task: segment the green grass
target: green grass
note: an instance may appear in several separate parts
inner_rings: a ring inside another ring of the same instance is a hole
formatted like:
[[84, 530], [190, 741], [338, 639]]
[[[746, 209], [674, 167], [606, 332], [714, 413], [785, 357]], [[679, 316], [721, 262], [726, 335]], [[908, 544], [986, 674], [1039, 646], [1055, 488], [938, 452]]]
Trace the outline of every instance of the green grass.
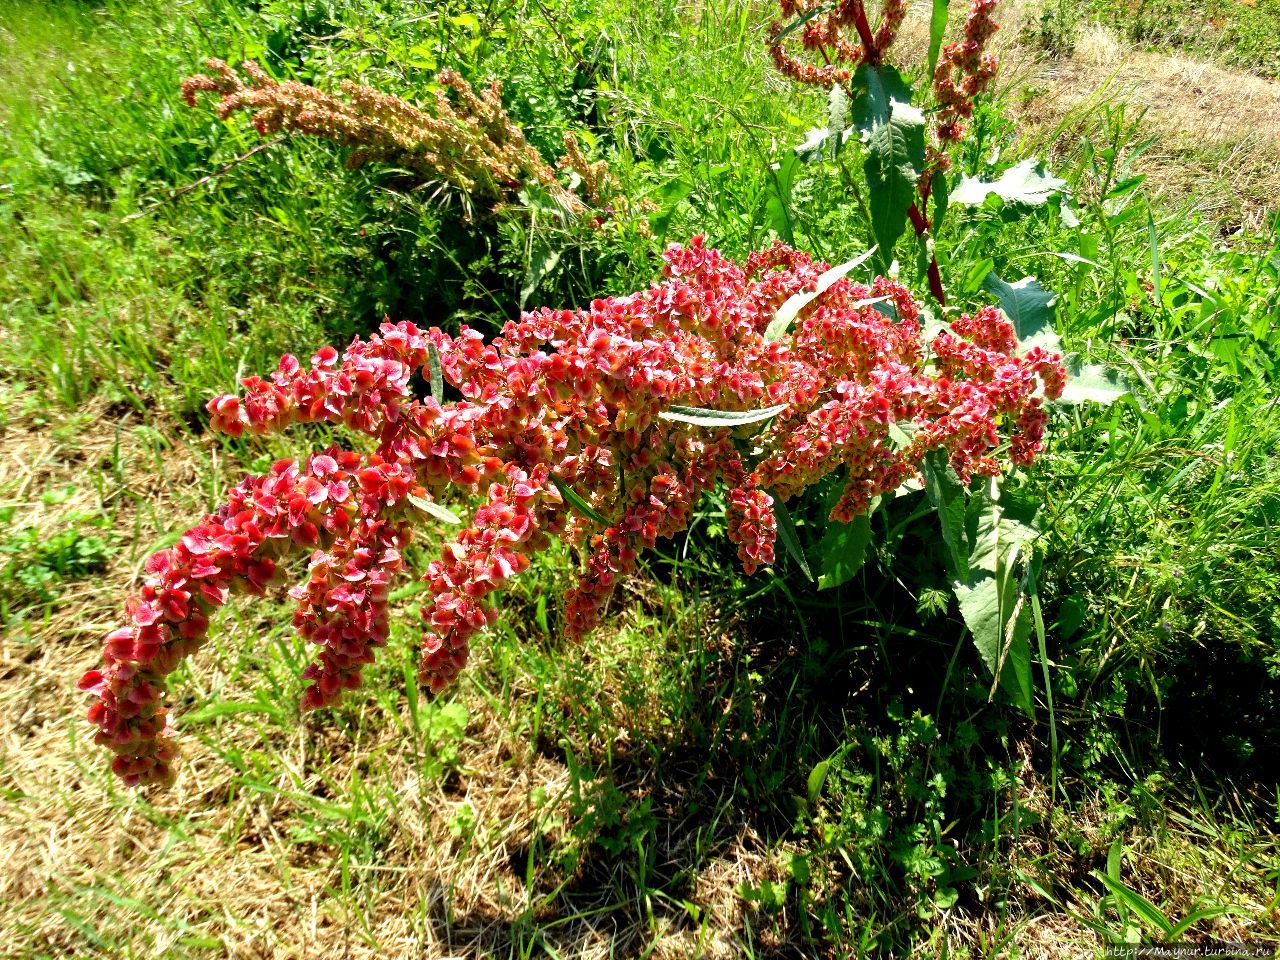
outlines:
[[[288, 349], [304, 354], [392, 318], [492, 326], [515, 313], [532, 243], [582, 241], [461, 218], [376, 170], [346, 171], [328, 145], [289, 140], [233, 164], [259, 141], [246, 124], [182, 106], [175, 85], [207, 55], [259, 57], [281, 75], [329, 85], [354, 77], [399, 94], [422, 89], [438, 65], [505, 79], [512, 110], [549, 155], [565, 129], [585, 126], [632, 199], [653, 201], [655, 236], [606, 231], [566, 253], [532, 300], [562, 306], [647, 285], [662, 243], [700, 233], [735, 257], [781, 236], [836, 262], [867, 249], [870, 231], [833, 169], [791, 166], [790, 150], [823, 115], [823, 96], [799, 92], [773, 75], [761, 40], [767, 11], [733, 0], [690, 7], [611, 0], [432, 8], [417, 16], [376, 0], [79, 4], [0, 2], [0, 423], [5, 449], [0, 475], [0, 711], [0, 844], [13, 853], [0, 886], [0, 934], [13, 956], [683, 956], [1086, 955], [1108, 938], [1158, 937], [1191, 917], [1191, 934], [1279, 942], [1275, 741], [1280, 732], [1280, 539], [1277, 299], [1280, 261], [1274, 233], [1221, 240], [1192, 208], [1149, 204], [1133, 165], [1142, 145], [1121, 116], [1101, 113], [1079, 124], [1057, 166], [1075, 200], [1018, 220], [996, 207], [948, 217], [944, 269], [957, 304], [983, 303], [982, 277], [1034, 275], [1058, 294], [1057, 325], [1069, 350], [1124, 371], [1133, 395], [1115, 406], [1055, 414], [1047, 457], [1010, 486], [1043, 499], [1047, 677], [1035, 721], [996, 701], [948, 598], [935, 536], [910, 496], [875, 515], [871, 563], [845, 588], [816, 594], [786, 559], [773, 575], [736, 575], [719, 505], [709, 502], [690, 536], [666, 545], [625, 588], [610, 623], [581, 646], [561, 639], [557, 606], [576, 569], [568, 551], [550, 550], [502, 601], [502, 617], [455, 690], [431, 702], [414, 683], [414, 597], [402, 597], [391, 644], [362, 692], [321, 715], [297, 714], [306, 646], [290, 632], [285, 597], [227, 608], [204, 651], [176, 677], [186, 770], [174, 793], [137, 795], [119, 788], [86, 738], [72, 681], [89, 663], [142, 561], [214, 504], [239, 475], [295, 448], [211, 439], [203, 430], [203, 402]], [[975, 175], [1024, 148], [1001, 103], [979, 113], [980, 142], [960, 163]], [[410, 559], [423, 566], [439, 538], [425, 530]], [[232, 163], [207, 186], [175, 191]], [[1256, 56], [1243, 38], [1230, 56]]]
[[1273, 0], [1211, 0], [1207, 3], [1196, 0], [1084, 0], [1084, 8], [1095, 13], [1102, 22], [1120, 29], [1130, 41], [1162, 47], [1173, 47], [1272, 77], [1280, 76], [1280, 4]]

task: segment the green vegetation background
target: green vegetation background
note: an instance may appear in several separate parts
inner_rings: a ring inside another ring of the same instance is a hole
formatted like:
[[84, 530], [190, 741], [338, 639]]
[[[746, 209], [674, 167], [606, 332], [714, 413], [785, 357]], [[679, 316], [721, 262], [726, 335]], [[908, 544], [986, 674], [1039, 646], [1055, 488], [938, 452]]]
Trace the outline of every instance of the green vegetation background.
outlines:
[[[913, 948], [978, 956], [1011, 950], [1036, 916], [1067, 916], [1092, 939], [1166, 936], [1184, 919], [1276, 939], [1277, 736], [1280, 732], [1280, 506], [1276, 233], [1230, 233], [1196, 215], [1194, 197], [1147, 200], [1139, 160], [1150, 146], [1140, 120], [1115, 104], [1031, 137], [1008, 117], [1009, 87], [979, 115], [965, 171], [987, 175], [1051, 143], [1074, 202], [1025, 218], [994, 205], [950, 221], [944, 272], [958, 303], [983, 303], [982, 277], [1034, 275], [1058, 294], [1057, 325], [1069, 350], [1124, 371], [1133, 396], [1112, 408], [1058, 413], [1045, 461], [1017, 483], [1045, 502], [1043, 593], [1051, 632], [1037, 718], [995, 701], [948, 599], [925, 513], [906, 503], [877, 516], [872, 563], [844, 590], [818, 597], [792, 569], [748, 579], [735, 572], [715, 503], [692, 534], [653, 559], [615, 624], [582, 649], [558, 641], [556, 596], [573, 571], [561, 553], [534, 568], [511, 599], [491, 647], [453, 700], [428, 704], [413, 695], [411, 603], [368, 695], [334, 711], [329, 726], [348, 742], [381, 744], [353, 761], [329, 737], [281, 782], [280, 753], [294, 739], [301, 651], [283, 609], [224, 617], [227, 632], [181, 680], [183, 733], [225, 771], [225, 856], [234, 856], [244, 798], [288, 796], [280, 832], [343, 866], [322, 891], [355, 940], [377, 946], [368, 917], [392, 880], [372, 867], [395, 856], [404, 763], [424, 782], [466, 792], [484, 715], [499, 717], [513, 770], [546, 756], [569, 770], [568, 800], [530, 793], [526, 848], [504, 868], [520, 881], [514, 921], [473, 941], [476, 951], [505, 956], [554, 955], [555, 925], [589, 916], [611, 919], [617, 955], [646, 956], [674, 930], [694, 930], [692, 956], [723, 934], [744, 955], [857, 955]], [[128, 572], [246, 471], [294, 449], [215, 440], [204, 434], [203, 402], [245, 374], [369, 330], [384, 317], [491, 329], [518, 309], [532, 250], [561, 240], [544, 229], [462, 220], [448, 198], [401, 190], [394, 171], [344, 169], [337, 149], [297, 138], [238, 160], [260, 142], [248, 124], [182, 106], [176, 84], [208, 55], [261, 61], [272, 73], [332, 88], [348, 77], [413, 99], [448, 65], [475, 81], [500, 77], [512, 113], [549, 158], [567, 129], [581, 129], [633, 198], [653, 201], [652, 238], [625, 226], [573, 244], [535, 285], [530, 304], [569, 305], [650, 283], [662, 245], [700, 233], [734, 257], [782, 238], [837, 263], [867, 249], [869, 232], [833, 169], [800, 167], [790, 149], [822, 115], [823, 99], [772, 74], [761, 39], [771, 11], [735, 0], [683, 5], [619, 0], [420, 4], [363, 0], [0, 3], [0, 437], [24, 453], [40, 442], [71, 452], [89, 435], [106, 437], [106, 453], [58, 485], [34, 488], [12, 472], [0, 479], [0, 610], [8, 648], [35, 659], [67, 645], [86, 663], [98, 638], [64, 632], [111, 609], [109, 596], [80, 611], [76, 583]], [[44, 888], [0, 911], [15, 956], [150, 956], [159, 945], [216, 953], [226, 925], [217, 906], [168, 913], [144, 871], [73, 882], [55, 865]], [[1276, 33], [1239, 18], [1210, 41], [1157, 28], [1149, 8], [1095, 5], [1143, 42], [1181, 45], [1274, 74]], [[111, 800], [105, 827], [135, 810], [184, 845], [192, 813], [116, 792], [67, 717], [47, 716], [70, 751], [72, 776]], [[699, 900], [699, 877], [745, 822], [762, 865], [730, 888], [743, 910], [731, 923]], [[34, 780], [11, 739], [0, 753], [0, 778], [12, 823], [72, 788]], [[455, 806], [449, 835], [479, 863], [488, 849], [475, 807]], [[155, 491], [136, 476], [182, 453], [198, 464], [189, 484]], [[419, 938], [449, 923], [448, 907], [414, 908], [406, 920]], [[1046, 13], [1042, 38], [1061, 32], [1062, 5]], [[1249, 17], [1276, 17], [1266, 0]]]

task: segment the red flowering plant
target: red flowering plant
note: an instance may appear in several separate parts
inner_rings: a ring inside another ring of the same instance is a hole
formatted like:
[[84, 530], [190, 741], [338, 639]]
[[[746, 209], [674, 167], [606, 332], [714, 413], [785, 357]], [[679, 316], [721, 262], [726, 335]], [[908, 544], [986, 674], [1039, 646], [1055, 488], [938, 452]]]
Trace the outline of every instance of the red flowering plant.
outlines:
[[888, 59], [908, 11], [907, 0], [884, 0], [874, 18], [865, 0], [779, 0], [781, 18], [770, 26], [769, 43], [774, 64], [782, 74], [800, 83], [828, 89], [828, 124], [813, 131], [796, 152], [803, 160], [839, 162], [843, 149], [857, 145], [867, 189], [865, 199], [853, 179], [847, 181], [859, 199], [878, 245], [881, 264], [888, 267], [909, 224], [918, 244], [915, 258], [918, 274], [939, 306], [947, 302], [936, 242], [949, 206], [982, 206], [992, 195], [1014, 208], [1040, 205], [1065, 187], [1064, 181], [1047, 175], [1033, 159], [1007, 169], [993, 182], [951, 176], [951, 149], [961, 142], [980, 96], [991, 88], [999, 67], [990, 45], [998, 27], [995, 17], [998, 0], [973, 0], [953, 42], [947, 43], [950, 0], [932, 0], [927, 61], [918, 71], [923, 81], [918, 91]]
[[[458, 335], [398, 322], [340, 352], [325, 346], [305, 364], [288, 355], [268, 378], [246, 378], [241, 396], [219, 396], [208, 404], [214, 429], [230, 435], [276, 433], [296, 423], [340, 423], [370, 438], [370, 452], [331, 447], [241, 481], [224, 504], [147, 562], [145, 582], [125, 606], [126, 623], [106, 636], [103, 665], [83, 677], [97, 742], [115, 751], [114, 770], [130, 784], [169, 781], [176, 752], [166, 705], [168, 676], [205, 641], [214, 612], [235, 591], [261, 595], [289, 554], [309, 555], [306, 579], [292, 590], [295, 628], [317, 647], [301, 706], [320, 708], [361, 683], [361, 672], [387, 640], [390, 584], [405, 572], [404, 547], [425, 517], [458, 523], [459, 531], [422, 574], [430, 599], [422, 609], [421, 680], [436, 692], [450, 683], [467, 662], [470, 644], [496, 616], [490, 598], [556, 537], [578, 546], [584, 565], [563, 609], [567, 634], [580, 637], [598, 623], [619, 581], [635, 570], [642, 551], [687, 528], [704, 494], [726, 489], [728, 532], [748, 573], [774, 562], [776, 542], [795, 536], [783, 505], [832, 475], [842, 487], [828, 518], [834, 526], [863, 520], [877, 499], [925, 473], [930, 485], [997, 476], [1011, 464], [1030, 464], [1044, 444], [1045, 400], [1062, 394], [1065, 376], [1059, 357], [1043, 347], [1019, 345], [1013, 324], [992, 306], [961, 316], [947, 328], [930, 329], [906, 286], [883, 276], [862, 284], [781, 243], [736, 264], [698, 239], [666, 250], [663, 281], [630, 296], [595, 300], [588, 309], [526, 312], [489, 341], [465, 327]], [[411, 385], [420, 371], [431, 386], [428, 396], [415, 396]]]

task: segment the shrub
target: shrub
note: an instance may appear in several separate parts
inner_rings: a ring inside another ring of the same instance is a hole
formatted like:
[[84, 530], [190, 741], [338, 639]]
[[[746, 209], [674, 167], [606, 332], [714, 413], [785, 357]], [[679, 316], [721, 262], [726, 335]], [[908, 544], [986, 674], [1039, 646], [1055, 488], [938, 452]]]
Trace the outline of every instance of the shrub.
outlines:
[[[1043, 398], [1060, 394], [1066, 376], [1057, 356], [1037, 346], [1020, 352], [1012, 324], [990, 306], [926, 337], [918, 306], [904, 285], [881, 277], [861, 285], [781, 244], [738, 265], [696, 240], [667, 250], [664, 281], [636, 295], [595, 301], [588, 309], [527, 312], [489, 343], [471, 329], [454, 336], [400, 322], [340, 354], [325, 346], [304, 366], [288, 355], [269, 379], [247, 378], [244, 397], [220, 396], [208, 404], [214, 428], [230, 434], [278, 432], [295, 422], [343, 423], [377, 441], [374, 454], [332, 448], [240, 482], [223, 506], [147, 562], [147, 581], [126, 607], [128, 623], [106, 637], [103, 668], [84, 675], [97, 741], [117, 753], [113, 769], [130, 783], [169, 780], [176, 755], [164, 705], [166, 678], [206, 637], [212, 612], [236, 589], [261, 594], [287, 553], [312, 550], [307, 581], [292, 591], [297, 629], [322, 649], [307, 673], [304, 709], [324, 706], [361, 682], [361, 670], [387, 638], [388, 584], [403, 568], [402, 549], [422, 519], [459, 520], [441, 501], [453, 490], [480, 500], [463, 529], [424, 573], [433, 599], [424, 609], [421, 676], [434, 692], [449, 684], [466, 662], [470, 642], [495, 616], [485, 601], [557, 535], [581, 547], [586, 566], [565, 604], [565, 630], [578, 637], [596, 625], [620, 578], [634, 571], [640, 552], [687, 527], [700, 496], [721, 484], [729, 490], [729, 533], [748, 573], [773, 561], [776, 538], [794, 536], [782, 504], [832, 473], [846, 471], [830, 520], [845, 524], [867, 511], [876, 498], [916, 476], [926, 456], [941, 453], [961, 480], [1000, 473], [1004, 460], [1029, 464], [1041, 448], [1045, 424]], [[432, 395], [414, 397], [410, 378], [426, 371]], [[446, 403], [445, 383], [461, 396]]]

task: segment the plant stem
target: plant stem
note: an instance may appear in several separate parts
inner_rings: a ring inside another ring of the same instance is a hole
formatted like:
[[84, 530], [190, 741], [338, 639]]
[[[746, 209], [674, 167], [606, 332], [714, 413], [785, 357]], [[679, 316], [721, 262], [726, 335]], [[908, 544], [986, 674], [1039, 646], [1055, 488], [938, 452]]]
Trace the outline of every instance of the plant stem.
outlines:
[[[941, 307], [946, 307], [946, 300], [936, 256], [931, 255], [927, 274], [931, 294]], [[913, 203], [908, 210], [908, 214], [917, 237], [922, 236], [930, 227], [929, 221], [917, 204]]]

